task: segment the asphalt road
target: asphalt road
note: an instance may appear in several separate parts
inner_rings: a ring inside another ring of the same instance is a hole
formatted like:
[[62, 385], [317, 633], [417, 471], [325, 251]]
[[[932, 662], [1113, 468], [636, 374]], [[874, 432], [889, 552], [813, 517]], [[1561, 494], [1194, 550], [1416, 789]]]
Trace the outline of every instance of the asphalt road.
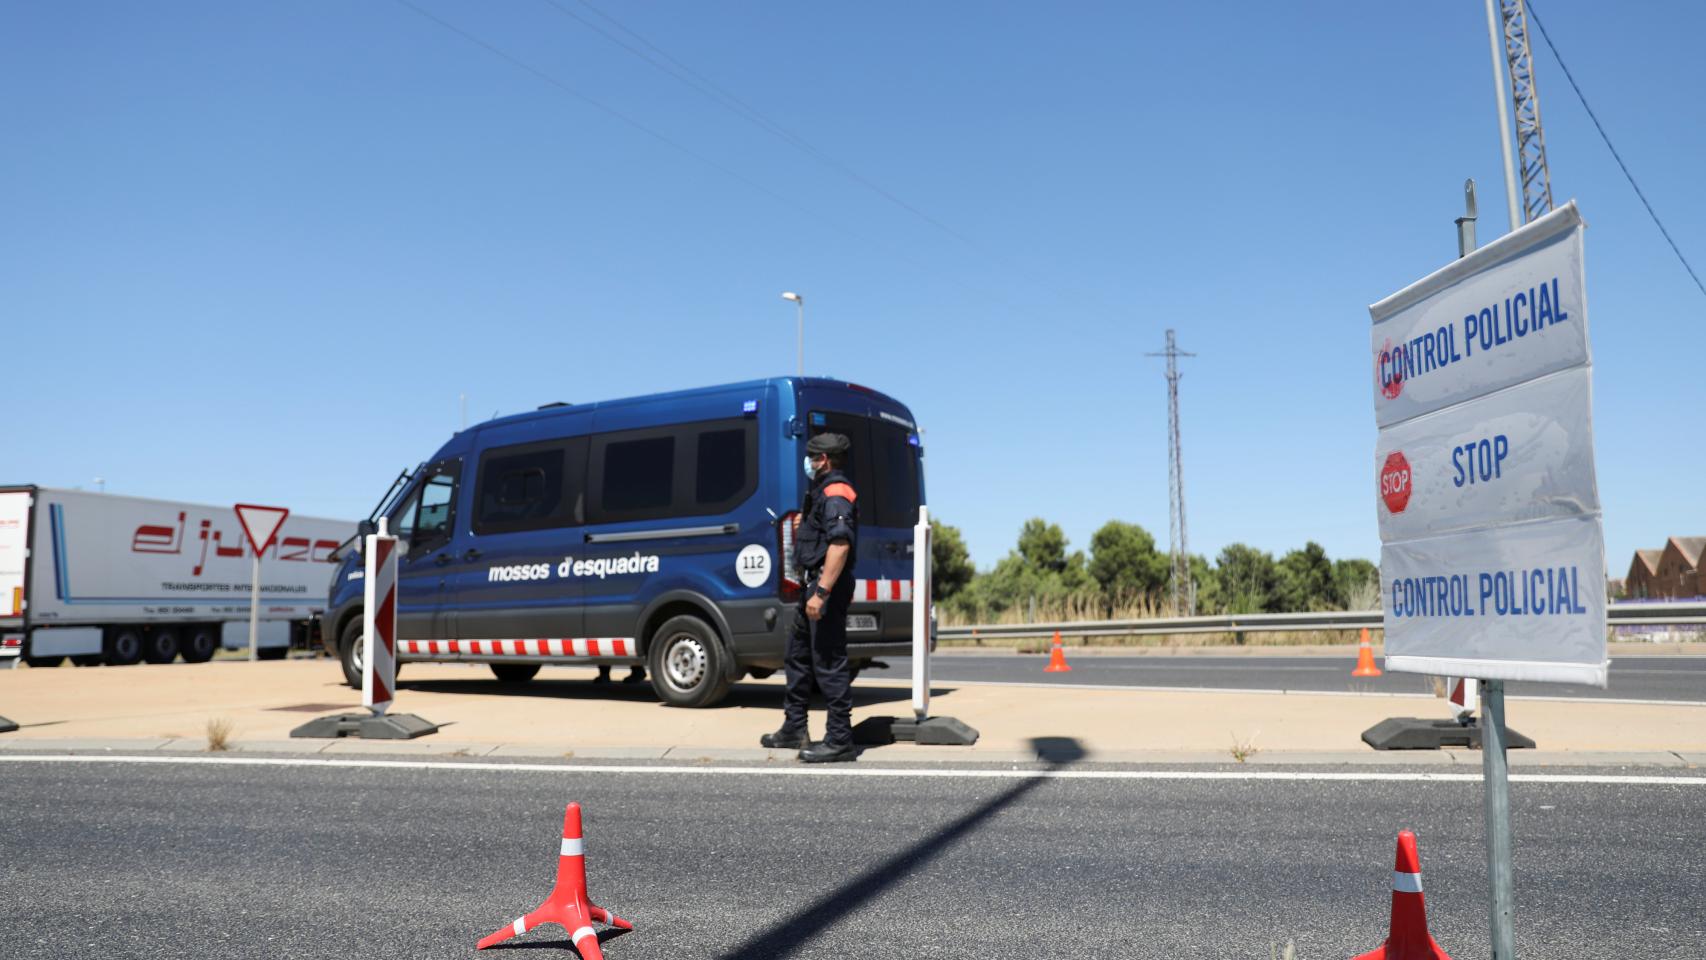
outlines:
[[[1402, 826], [1419, 832], [1432, 933], [1454, 957], [1487, 956], [1486, 878], [1478, 783], [1278, 780], [1182, 781], [897, 776], [804, 776], [703, 772], [504, 771], [469, 761], [446, 769], [77, 764], [0, 763], [0, 929], [6, 957], [473, 957], [475, 941], [537, 904], [551, 886], [564, 803], [584, 803], [591, 895], [639, 928], [604, 944], [610, 958], [1267, 957], [1271, 942], [1295, 939], [1301, 958], [1344, 958], [1377, 945], [1386, 936], [1394, 836]], [[1518, 952], [1525, 958], [1601, 956], [1701, 957], [1706, 951], [1706, 784], [1513, 783]], [[518, 942], [574, 955], [554, 926]]]
[[[1002, 654], [980, 655], [954, 653], [936, 656], [932, 661], [932, 681], [972, 681], [1333, 692], [1432, 693], [1430, 680], [1419, 675], [1387, 673], [1377, 678], [1351, 678], [1356, 658], [1329, 656], [1139, 656], [1087, 655], [1074, 657], [1068, 652], [1071, 673], [1044, 673], [1047, 656]], [[1508, 682], [1508, 696], [1556, 696], [1706, 702], [1706, 656], [1644, 656], [1613, 659], [1607, 690], [1575, 685]], [[905, 679], [911, 676], [910, 657], [885, 658], [890, 669], [870, 671], [869, 677]]]

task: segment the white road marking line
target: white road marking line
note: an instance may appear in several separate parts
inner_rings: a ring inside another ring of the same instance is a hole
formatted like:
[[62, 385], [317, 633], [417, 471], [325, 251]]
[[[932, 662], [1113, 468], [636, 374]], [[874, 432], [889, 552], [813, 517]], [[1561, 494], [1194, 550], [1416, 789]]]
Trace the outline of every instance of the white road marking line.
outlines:
[[[1108, 770], [1040, 769], [913, 769], [858, 767], [827, 769], [816, 767], [741, 767], [585, 764], [586, 765], [342, 759], [149, 756], [23, 755], [0, 755], [0, 763], [111, 763], [213, 765], [568, 774], [716, 775], [944, 779], [1024, 779], [1168, 781], [1420, 782], [1453, 783], [1480, 783], [1483, 777], [1478, 773], [1295, 771]], [[1679, 776], [1510, 773], [1512, 783], [1607, 785], [1661, 785], [1706, 786], [1706, 777]]]
[[[1231, 694], [1260, 694], [1294, 696], [1387, 697], [1405, 699], [1442, 699], [1430, 693], [1340, 690], [1229, 688], [1079, 683], [1070, 681], [1009, 681], [961, 680], [932, 675], [932, 684], [939, 686], [983, 686], [1115, 691]], [[1584, 696], [1507, 695], [1507, 701], [1524, 701], [1671, 706], [1706, 707], [1706, 700], [1630, 699]], [[860, 683], [904, 684], [908, 681], [873, 678]], [[932, 665], [933, 673], [939, 673], [939, 667]]]

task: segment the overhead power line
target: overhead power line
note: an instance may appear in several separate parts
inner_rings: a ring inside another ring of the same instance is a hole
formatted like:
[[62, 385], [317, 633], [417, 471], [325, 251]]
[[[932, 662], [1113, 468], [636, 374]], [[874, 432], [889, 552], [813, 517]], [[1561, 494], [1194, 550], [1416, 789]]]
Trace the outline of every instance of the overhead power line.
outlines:
[[1591, 107], [1543, 25], [1531, 0], [1525, 0], [1527, 11], [1596, 129], [1634, 191], [1658, 229], [1701, 292], [1706, 295], [1706, 286], [1670, 235], [1636, 181]]
[[587, 0], [578, 0], [582, 5], [644, 48], [640, 49], [596, 23], [574, 12], [557, 0], [541, 0], [564, 16], [574, 20], [720, 106], [838, 172], [892, 204], [967, 245], [982, 251], [976, 241], [869, 179], [845, 163], [823, 151], [660, 48]]
[[470, 42], [578, 100], [785, 205], [831, 226], [867, 244], [874, 244], [871, 240], [829, 217], [773, 190], [734, 169], [703, 154], [605, 103], [582, 92], [532, 64], [443, 19], [407, 0], [395, 0], [398, 4]]

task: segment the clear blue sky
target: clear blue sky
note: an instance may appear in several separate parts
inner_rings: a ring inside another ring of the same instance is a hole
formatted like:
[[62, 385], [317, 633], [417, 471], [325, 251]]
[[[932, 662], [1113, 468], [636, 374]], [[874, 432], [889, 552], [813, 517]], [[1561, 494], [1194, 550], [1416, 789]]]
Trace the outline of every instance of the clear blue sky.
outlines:
[[[1450, 260], [1464, 177], [1481, 185], [1483, 242], [1506, 230], [1487, 33], [1480, 0], [1351, 8], [1343, 4], [615, 3], [597, 8], [830, 160], [823, 161], [702, 95], [584, 25], [588, 20], [646, 50], [578, 0], [410, 1], [503, 53], [503, 57], [394, 0], [362, 2], [9, 3], [0, 8], [0, 342], [7, 411], [0, 479], [201, 501], [278, 503], [311, 515], [362, 517], [398, 469], [424, 458], [459, 425], [462, 392], [472, 421], [556, 400], [583, 401], [792, 372], [795, 317], [781, 290], [807, 296], [807, 370], [871, 384], [908, 401], [926, 429], [930, 501], [938, 516], [962, 528], [980, 566], [997, 561], [1033, 514], [1061, 523], [1077, 548], [1109, 517], [1139, 522], [1167, 542], [1166, 391], [1157, 351], [1173, 326], [1184, 349], [1183, 430], [1191, 547], [1207, 555], [1236, 540], [1279, 553], [1315, 538], [1334, 556], [1378, 557], [1366, 306]], [[1612, 575], [1635, 548], [1705, 531], [1700, 374], [1706, 302], [1656, 232], [1538, 37], [1536, 62], [1555, 196], [1578, 199], [1586, 218], [1599, 477]], [[1539, 13], [1656, 208], [1696, 267], [1706, 266], [1704, 5], [1543, 0]], [[846, 169], [923, 213], [945, 230], [849, 177]]]

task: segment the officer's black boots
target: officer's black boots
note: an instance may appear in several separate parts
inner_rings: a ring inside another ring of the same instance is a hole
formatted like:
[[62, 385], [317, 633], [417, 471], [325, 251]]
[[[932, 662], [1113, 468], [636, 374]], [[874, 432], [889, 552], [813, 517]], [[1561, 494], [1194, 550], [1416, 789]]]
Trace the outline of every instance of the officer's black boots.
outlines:
[[784, 728], [775, 732], [762, 735], [760, 739], [761, 746], [772, 749], [792, 749], [803, 750], [809, 746], [809, 737], [805, 731], [790, 731]]
[[820, 763], [852, 761], [856, 759], [858, 751], [852, 744], [838, 745], [825, 741], [814, 743], [802, 750], [799, 755], [800, 760], [807, 763]]

